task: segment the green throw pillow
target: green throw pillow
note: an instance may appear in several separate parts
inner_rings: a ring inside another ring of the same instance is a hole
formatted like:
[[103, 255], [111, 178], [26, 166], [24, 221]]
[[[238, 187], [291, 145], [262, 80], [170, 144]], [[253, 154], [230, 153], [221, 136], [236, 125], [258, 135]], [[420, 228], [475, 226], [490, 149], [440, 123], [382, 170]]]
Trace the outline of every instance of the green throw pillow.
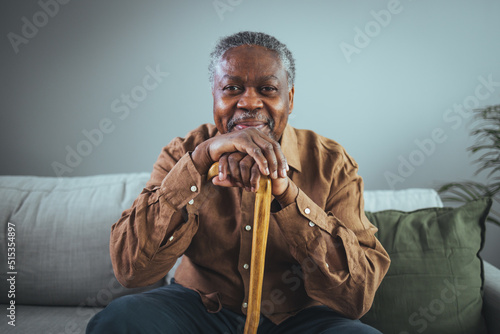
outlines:
[[482, 248], [484, 240], [485, 221], [491, 205], [491, 200], [486, 198], [474, 201], [457, 208], [428, 208], [410, 212], [406, 212], [391, 210], [366, 213], [369, 220], [378, 228], [377, 237], [391, 257], [391, 266], [376, 294], [372, 308], [361, 320], [387, 334], [411, 334], [416, 333], [431, 334], [476, 334], [485, 333], [485, 324], [481, 313], [482, 307], [482, 286], [483, 282], [482, 263], [478, 253]]

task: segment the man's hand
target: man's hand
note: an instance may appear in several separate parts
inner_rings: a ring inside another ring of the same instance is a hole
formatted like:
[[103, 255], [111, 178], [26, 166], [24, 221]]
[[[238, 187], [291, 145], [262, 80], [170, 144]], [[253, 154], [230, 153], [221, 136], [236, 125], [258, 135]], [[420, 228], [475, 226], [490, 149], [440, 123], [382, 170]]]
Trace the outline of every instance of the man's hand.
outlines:
[[[244, 153], [238, 152], [228, 153], [221, 156], [219, 160], [219, 176], [214, 178], [213, 182], [215, 185], [227, 187], [239, 187], [243, 188], [247, 191], [256, 192], [259, 188], [259, 182], [262, 174], [261, 174], [258, 166], [250, 156]], [[272, 179], [272, 195], [279, 196], [287, 189], [289, 180], [285, 173], [285, 178], [281, 175], [275, 179]]]
[[232, 132], [211, 138], [198, 146], [192, 154], [193, 161], [200, 172], [206, 173], [213, 162], [219, 161], [219, 177], [213, 179], [214, 184], [221, 186], [232, 187], [236, 186], [244, 188], [249, 191], [257, 191], [260, 177], [262, 175], [269, 175], [272, 180], [272, 193], [276, 196], [280, 195], [286, 190], [288, 183], [287, 172], [289, 168], [285, 157], [278, 142], [256, 129], [251, 128], [241, 130]]

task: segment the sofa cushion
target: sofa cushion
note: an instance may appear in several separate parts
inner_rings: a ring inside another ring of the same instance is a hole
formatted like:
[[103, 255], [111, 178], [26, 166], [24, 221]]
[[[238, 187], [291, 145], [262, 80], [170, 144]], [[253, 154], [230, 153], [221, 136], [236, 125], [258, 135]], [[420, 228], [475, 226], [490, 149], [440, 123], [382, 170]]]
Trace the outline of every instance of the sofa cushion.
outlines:
[[500, 269], [492, 265], [485, 261], [483, 261], [484, 267], [484, 299], [483, 312], [489, 332], [490, 333], [500, 333], [500, 320], [498, 316], [500, 313]]
[[[15, 300], [17, 304], [48, 305], [74, 305], [105, 306], [115, 297], [140, 290], [123, 288], [116, 280], [113, 273], [109, 253], [109, 240], [111, 225], [118, 220], [123, 210], [129, 208], [142, 189], [149, 178], [149, 174], [121, 174], [64, 178], [13, 176], [0, 176], [0, 258], [7, 259], [8, 225], [15, 227], [15, 270], [7, 269], [7, 261], [2, 261], [0, 267], [0, 281], [5, 282], [7, 273], [13, 271], [17, 272], [15, 283]], [[8, 303], [7, 284], [0, 284], [0, 303]]]
[[409, 188], [411, 189], [393, 190], [378, 190], [364, 191], [364, 196], [365, 210], [372, 212], [392, 209], [391, 210], [411, 211], [424, 208], [433, 207], [443, 207], [443, 204], [436, 190], [425, 188]]
[[377, 293], [371, 310], [363, 317], [363, 321], [377, 328], [385, 334], [428, 333], [485, 333], [484, 319], [481, 314], [482, 304], [482, 263], [478, 253], [482, 247], [484, 238], [485, 222], [491, 203], [490, 199], [480, 199], [457, 208], [430, 208], [407, 212], [391, 210], [371, 213], [367, 212], [368, 219], [380, 229], [376, 235], [391, 257], [391, 266]]

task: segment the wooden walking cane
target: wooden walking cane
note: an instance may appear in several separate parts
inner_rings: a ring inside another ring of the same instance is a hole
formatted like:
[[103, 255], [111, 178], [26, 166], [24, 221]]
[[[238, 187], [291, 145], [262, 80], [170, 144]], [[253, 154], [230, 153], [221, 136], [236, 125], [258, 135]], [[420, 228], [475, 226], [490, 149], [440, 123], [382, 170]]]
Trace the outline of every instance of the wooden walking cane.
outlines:
[[[244, 334], [255, 334], [259, 325], [262, 289], [265, 261], [265, 257], [267, 242], [269, 223], [271, 199], [271, 179], [267, 176], [261, 176], [259, 184], [259, 188], [256, 194], [254, 212], [253, 232], [251, 258], [249, 293], [247, 315], [245, 326]], [[219, 162], [215, 162], [211, 167], [208, 173], [209, 180], [218, 175]]]

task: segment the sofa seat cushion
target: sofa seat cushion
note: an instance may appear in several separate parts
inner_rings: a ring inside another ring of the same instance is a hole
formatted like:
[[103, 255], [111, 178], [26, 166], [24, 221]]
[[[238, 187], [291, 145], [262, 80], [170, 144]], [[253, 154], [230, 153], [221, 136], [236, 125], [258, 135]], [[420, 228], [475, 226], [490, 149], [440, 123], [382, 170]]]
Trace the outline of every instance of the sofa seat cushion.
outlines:
[[368, 219], [379, 228], [377, 237], [390, 255], [392, 261], [388, 272], [377, 292], [372, 309], [361, 319], [386, 334], [423, 333], [430, 334], [485, 333], [485, 326], [482, 314], [482, 289], [483, 281], [482, 262], [478, 254], [482, 247], [484, 240], [485, 221], [492, 201], [488, 199], [480, 199], [457, 208], [430, 208], [407, 212], [390, 210], [371, 213], [367, 212]]
[[[2, 261], [0, 267], [0, 279], [5, 283], [9, 272], [15, 272], [15, 304], [74, 306], [104, 306], [117, 296], [141, 290], [123, 288], [115, 279], [109, 254], [109, 237], [112, 224], [118, 220], [123, 210], [129, 208], [142, 189], [149, 178], [149, 174], [122, 174], [64, 178], [13, 176], [0, 176], [0, 258], [7, 259], [7, 254], [9, 239], [9, 227], [14, 228], [15, 236], [15, 264], [13, 268], [7, 268], [7, 261]], [[0, 284], [0, 303], [8, 304], [11, 300], [7, 292], [8, 284]]]

